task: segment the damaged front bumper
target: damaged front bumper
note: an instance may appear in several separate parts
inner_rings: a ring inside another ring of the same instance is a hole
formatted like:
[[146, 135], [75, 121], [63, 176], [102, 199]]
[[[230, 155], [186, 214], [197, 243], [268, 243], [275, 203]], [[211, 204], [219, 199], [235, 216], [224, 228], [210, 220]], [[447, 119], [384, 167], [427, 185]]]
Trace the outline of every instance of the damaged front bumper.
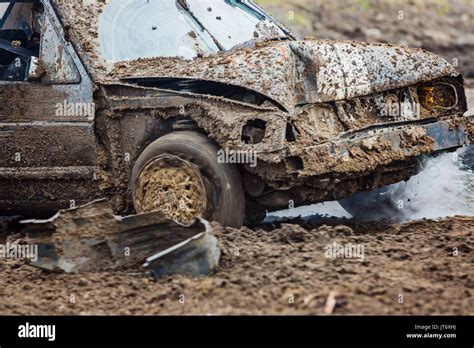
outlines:
[[286, 209], [290, 200], [297, 206], [340, 199], [361, 191], [367, 191], [406, 180], [420, 172], [421, 156], [432, 155], [444, 151], [451, 151], [474, 142], [474, 116], [466, 117], [454, 116], [440, 119], [436, 122], [412, 124], [402, 124], [376, 127], [345, 134], [331, 142], [299, 149], [295, 148], [290, 157], [285, 158], [286, 170], [274, 171], [289, 176], [285, 181], [280, 178], [269, 183], [275, 189], [258, 197], [257, 204], [269, 210]]
[[396, 162], [409, 160], [422, 155], [427, 155], [442, 151], [450, 151], [474, 142], [474, 116], [465, 117], [453, 116], [440, 119], [436, 122], [429, 122], [414, 124], [402, 124], [391, 126], [369, 128], [365, 130], [352, 133], [347, 133], [329, 143], [307, 147], [301, 152], [293, 155], [302, 157], [303, 169], [299, 171], [299, 177], [311, 177], [337, 173], [346, 174], [350, 173], [354, 174], [374, 171], [381, 166], [388, 166]]
[[[365, 150], [371, 150], [377, 147], [377, 144], [388, 145], [391, 151], [402, 151], [406, 156], [413, 157], [420, 149], [430, 145], [430, 149], [434, 152], [453, 149], [470, 144], [469, 123], [474, 121], [474, 116], [454, 119], [456, 118], [450, 118], [432, 123], [414, 125], [384, 128], [380, 130], [369, 131], [369, 136], [362, 139], [358, 145]], [[351, 141], [343, 141], [347, 149], [354, 145]], [[415, 140], [425, 140], [418, 143]]]

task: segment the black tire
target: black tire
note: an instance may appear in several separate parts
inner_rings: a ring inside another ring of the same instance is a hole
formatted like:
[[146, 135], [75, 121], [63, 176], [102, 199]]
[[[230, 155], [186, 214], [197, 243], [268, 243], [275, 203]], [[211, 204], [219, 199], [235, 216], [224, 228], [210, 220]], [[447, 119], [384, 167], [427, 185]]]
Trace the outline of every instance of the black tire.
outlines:
[[385, 219], [393, 221], [398, 221], [404, 218], [403, 208], [400, 204], [404, 197], [406, 185], [405, 183], [398, 183], [396, 184], [380, 188], [370, 192], [361, 192], [340, 200], [339, 203], [342, 207], [356, 219], [367, 220], [381, 220]]
[[135, 208], [137, 209], [136, 194], [139, 189], [136, 184], [143, 170], [152, 162], [164, 156], [172, 156], [189, 164], [198, 172], [203, 184], [206, 199], [204, 211], [202, 217], [210, 221], [215, 221], [224, 226], [239, 228], [243, 225], [245, 210], [245, 198], [240, 174], [235, 166], [218, 163], [218, 153], [219, 149], [209, 138], [202, 134], [190, 131], [183, 131], [169, 134], [158, 139], [147, 147], [138, 159], [134, 167], [131, 181]]
[[248, 199], [246, 206], [245, 224], [249, 226], [253, 226], [258, 225], [263, 223], [267, 216], [267, 211], [262, 207], [258, 204], [253, 201], [249, 201]]

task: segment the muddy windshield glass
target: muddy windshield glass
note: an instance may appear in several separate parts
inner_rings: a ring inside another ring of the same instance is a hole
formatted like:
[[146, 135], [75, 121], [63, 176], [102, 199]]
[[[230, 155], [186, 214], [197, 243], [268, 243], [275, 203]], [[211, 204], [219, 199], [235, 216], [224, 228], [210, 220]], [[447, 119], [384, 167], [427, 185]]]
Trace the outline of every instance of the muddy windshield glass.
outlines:
[[178, 57], [190, 59], [202, 54], [216, 52], [220, 50], [229, 50], [238, 45], [256, 39], [279, 37], [285, 36], [282, 30], [262, 14], [253, 10], [251, 5], [241, 0], [161, 0], [157, 1], [141, 0], [111, 0], [104, 10], [100, 17], [99, 25], [101, 52], [106, 60], [112, 62], [141, 58], [158, 57]]
[[252, 40], [269, 38], [284, 37], [285, 33], [274, 23], [270, 20], [266, 18], [265, 14], [261, 13], [255, 11], [248, 2], [239, 0], [188, 0], [187, 2], [189, 11], [209, 32], [216, 40], [224, 50], [229, 50], [236, 46]]

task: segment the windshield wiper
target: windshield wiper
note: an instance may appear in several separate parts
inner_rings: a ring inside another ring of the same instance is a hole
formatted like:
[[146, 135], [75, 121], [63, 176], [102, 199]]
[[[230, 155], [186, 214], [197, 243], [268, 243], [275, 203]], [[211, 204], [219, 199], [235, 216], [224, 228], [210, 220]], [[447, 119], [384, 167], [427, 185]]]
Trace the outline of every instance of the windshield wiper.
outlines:
[[212, 34], [209, 30], [207, 30], [203, 24], [200, 21], [194, 14], [189, 7], [187, 0], [176, 0], [176, 2], [183, 10], [187, 12], [200, 28], [202, 31], [207, 32], [220, 51], [225, 51], [225, 49], [220, 43]]

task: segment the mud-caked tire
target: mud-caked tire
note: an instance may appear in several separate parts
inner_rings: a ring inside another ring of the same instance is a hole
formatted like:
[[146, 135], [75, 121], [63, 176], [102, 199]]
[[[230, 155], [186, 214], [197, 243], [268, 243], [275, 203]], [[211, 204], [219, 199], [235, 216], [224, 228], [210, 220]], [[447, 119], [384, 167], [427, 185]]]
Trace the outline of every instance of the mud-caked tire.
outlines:
[[210, 221], [215, 221], [225, 226], [240, 228], [243, 224], [245, 212], [245, 197], [240, 174], [237, 168], [230, 164], [218, 163], [218, 153], [219, 149], [209, 138], [202, 134], [190, 131], [184, 131], [168, 134], [158, 139], [147, 147], [139, 157], [134, 167], [131, 180], [134, 207], [137, 213], [153, 211], [162, 211], [169, 217], [183, 223], [191, 223], [198, 215]]
[[340, 200], [339, 204], [356, 219], [367, 220], [385, 220], [398, 221], [404, 218], [403, 208], [400, 204], [404, 197], [406, 190], [406, 183], [398, 183], [392, 185], [380, 188], [370, 192], [361, 192]]

